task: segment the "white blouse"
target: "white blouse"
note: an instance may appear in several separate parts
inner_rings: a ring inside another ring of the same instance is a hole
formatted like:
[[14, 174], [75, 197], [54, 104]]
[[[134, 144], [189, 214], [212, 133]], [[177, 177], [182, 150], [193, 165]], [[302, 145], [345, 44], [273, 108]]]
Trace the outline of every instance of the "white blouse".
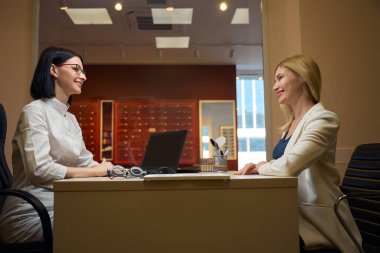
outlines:
[[[52, 99], [41, 99], [33, 101], [24, 107], [21, 113], [16, 129], [12, 144], [13, 150], [12, 157], [14, 181], [13, 188], [26, 191], [34, 195], [44, 203], [53, 221], [53, 181], [65, 178], [67, 167], [92, 167], [99, 164], [93, 160], [93, 154], [87, 150], [83, 141], [81, 129], [74, 115], [68, 112], [68, 106], [54, 98]], [[30, 205], [18, 198], [12, 197], [8, 197], [5, 203], [3, 211], [0, 219], [0, 241], [25, 241], [39, 239], [30, 237], [34, 230], [40, 234], [40, 223], [38, 215]]]

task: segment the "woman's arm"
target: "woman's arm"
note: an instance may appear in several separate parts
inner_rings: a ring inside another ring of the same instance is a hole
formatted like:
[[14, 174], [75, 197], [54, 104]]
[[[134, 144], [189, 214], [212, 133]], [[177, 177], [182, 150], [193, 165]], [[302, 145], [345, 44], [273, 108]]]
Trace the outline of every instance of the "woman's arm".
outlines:
[[76, 178], [83, 177], [97, 177], [106, 176], [107, 174], [107, 169], [112, 167], [113, 165], [112, 163], [108, 162], [104, 159], [103, 158], [103, 162], [94, 167], [89, 168], [75, 167], [67, 167], [67, 171], [65, 177], [66, 178], [73, 178], [78, 177]]

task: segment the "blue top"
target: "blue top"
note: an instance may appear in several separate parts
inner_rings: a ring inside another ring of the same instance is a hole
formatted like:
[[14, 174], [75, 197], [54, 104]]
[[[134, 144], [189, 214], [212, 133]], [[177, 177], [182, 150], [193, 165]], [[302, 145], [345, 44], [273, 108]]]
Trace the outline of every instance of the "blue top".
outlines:
[[291, 136], [290, 137], [286, 139], [287, 133], [286, 133], [283, 138], [280, 139], [278, 143], [275, 147], [272, 155], [273, 159], [277, 159], [281, 157], [284, 153], [286, 147], [288, 143]]

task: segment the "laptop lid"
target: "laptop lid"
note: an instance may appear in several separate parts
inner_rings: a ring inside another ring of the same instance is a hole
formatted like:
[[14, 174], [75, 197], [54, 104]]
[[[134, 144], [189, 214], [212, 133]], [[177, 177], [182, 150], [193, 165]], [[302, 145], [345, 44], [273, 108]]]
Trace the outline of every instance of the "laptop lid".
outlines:
[[172, 131], [168, 132], [154, 133], [150, 134], [146, 147], [143, 159], [141, 164], [141, 168], [146, 171], [150, 174], [160, 174], [175, 173], [177, 170], [183, 149], [187, 134], [187, 130], [180, 130], [178, 131]]

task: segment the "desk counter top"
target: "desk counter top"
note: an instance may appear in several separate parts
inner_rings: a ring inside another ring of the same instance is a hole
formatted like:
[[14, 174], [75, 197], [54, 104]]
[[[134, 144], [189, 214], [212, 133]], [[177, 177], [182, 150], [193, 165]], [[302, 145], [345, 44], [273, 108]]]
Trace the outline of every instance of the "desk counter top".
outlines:
[[54, 182], [54, 253], [80, 253], [84, 252], [101, 253], [107, 252], [118, 253], [132, 252], [137, 253], [238, 253], [256, 252], [267, 253], [298, 252], [297, 177], [277, 177], [256, 175], [236, 176], [229, 172], [228, 174], [166, 175], [154, 175], [144, 179], [136, 178], [131, 179], [119, 178], [110, 179], [105, 177], [61, 180]]
[[[185, 174], [171, 175], [169, 180], [164, 179], [160, 180], [146, 180], [138, 178], [115, 178], [111, 179], [107, 177], [77, 178], [60, 180], [54, 182], [54, 192], [75, 191], [116, 191], [121, 190], [125, 191], [130, 190], [153, 190], [176, 189], [198, 189], [213, 189], [228, 188], [233, 189], [256, 188], [278, 188], [297, 187], [297, 177], [284, 177], [256, 175], [248, 175], [238, 176], [231, 173], [224, 173], [225, 175], [229, 175], [229, 178], [223, 177], [217, 178], [218, 173], [214, 178], [207, 177], [212, 173], [197, 173], [196, 176], [191, 173], [186, 175]], [[169, 175], [161, 175], [167, 178]]]

